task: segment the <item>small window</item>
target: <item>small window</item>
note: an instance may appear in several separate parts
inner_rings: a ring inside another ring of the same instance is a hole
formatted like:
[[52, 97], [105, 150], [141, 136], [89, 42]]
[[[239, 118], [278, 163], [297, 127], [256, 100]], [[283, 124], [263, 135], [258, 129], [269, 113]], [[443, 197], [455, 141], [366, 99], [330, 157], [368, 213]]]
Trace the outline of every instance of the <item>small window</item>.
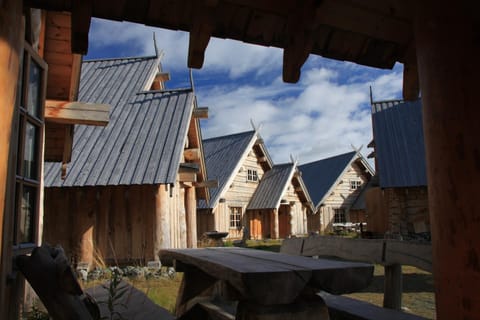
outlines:
[[253, 169], [248, 169], [247, 172], [247, 181], [256, 182], [258, 181], [258, 174], [257, 170]]
[[237, 229], [241, 228], [241, 224], [242, 208], [240, 207], [230, 207], [230, 228], [237, 228]]
[[362, 181], [360, 180], [350, 180], [350, 189], [352, 190], [356, 190], [360, 188], [362, 184]]
[[346, 223], [346, 221], [345, 210], [340, 208], [341, 209], [334, 209], [334, 223]]

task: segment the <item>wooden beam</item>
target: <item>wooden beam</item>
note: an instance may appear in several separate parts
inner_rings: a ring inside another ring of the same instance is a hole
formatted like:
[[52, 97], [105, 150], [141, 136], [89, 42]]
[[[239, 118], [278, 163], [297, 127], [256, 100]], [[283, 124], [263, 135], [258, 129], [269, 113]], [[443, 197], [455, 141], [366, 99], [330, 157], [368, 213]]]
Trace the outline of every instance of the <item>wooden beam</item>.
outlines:
[[258, 160], [259, 163], [263, 162], [267, 162], [268, 160], [266, 156], [262, 156], [264, 157], [259, 157]]
[[188, 67], [198, 69], [202, 67], [204, 62], [204, 54], [215, 26], [215, 19], [214, 8], [217, 4], [218, 1], [214, 0], [197, 1], [193, 6], [194, 14], [192, 25], [190, 31], [189, 38]]
[[191, 148], [189, 149], [185, 149], [184, 152], [184, 157], [186, 161], [199, 161], [201, 156], [201, 153], [199, 148]]
[[78, 102], [77, 101], [73, 102], [57, 100], [47, 100], [45, 108], [45, 120], [53, 122], [67, 124], [82, 124], [89, 125], [106, 126], [109, 121], [109, 114], [110, 106], [105, 104], [98, 104]]
[[312, 50], [314, 41], [313, 30], [315, 23], [315, 19], [318, 6], [315, 1], [310, 0], [304, 1], [304, 5], [300, 6], [288, 17], [287, 28], [287, 37], [283, 57], [283, 81], [290, 83], [294, 83], [298, 82], [301, 73], [300, 70]]
[[186, 217], [187, 239], [187, 248], [197, 248], [197, 224], [196, 209], [197, 205], [195, 188], [185, 188], [185, 205]]
[[219, 182], [218, 184], [218, 180], [206, 180], [208, 181], [203, 181], [194, 183], [194, 186], [197, 188], [218, 188]]
[[208, 107], [198, 107], [193, 110], [193, 117], [199, 119], [207, 119], [208, 117]]
[[188, 182], [196, 182], [197, 180], [197, 174], [194, 172], [179, 172], [178, 175], [178, 180], [183, 183]]
[[416, 100], [419, 98], [420, 90], [420, 86], [418, 74], [418, 68], [416, 58], [415, 49], [416, 48], [412, 47], [408, 49], [404, 65], [403, 76], [403, 99], [409, 101]]
[[88, 51], [88, 37], [92, 15], [92, 10], [93, 0], [72, 0], [71, 35], [71, 44], [72, 52], [84, 55], [86, 55]]

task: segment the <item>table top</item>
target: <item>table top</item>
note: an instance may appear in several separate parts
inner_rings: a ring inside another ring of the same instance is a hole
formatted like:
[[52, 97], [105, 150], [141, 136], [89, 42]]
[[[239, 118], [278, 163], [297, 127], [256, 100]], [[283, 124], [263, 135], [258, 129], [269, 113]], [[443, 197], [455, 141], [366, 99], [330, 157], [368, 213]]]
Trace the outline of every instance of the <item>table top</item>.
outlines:
[[173, 260], [187, 267], [192, 265], [215, 279], [226, 281], [231, 285], [247, 299], [262, 301], [268, 304], [274, 301], [278, 303], [290, 303], [307, 287], [325, 291], [336, 294], [348, 293], [358, 291], [368, 286], [373, 277], [373, 265], [364, 263], [312, 258], [252, 249], [232, 247], [218, 247], [214, 248], [192, 249], [165, 249], [160, 251], [160, 259]]

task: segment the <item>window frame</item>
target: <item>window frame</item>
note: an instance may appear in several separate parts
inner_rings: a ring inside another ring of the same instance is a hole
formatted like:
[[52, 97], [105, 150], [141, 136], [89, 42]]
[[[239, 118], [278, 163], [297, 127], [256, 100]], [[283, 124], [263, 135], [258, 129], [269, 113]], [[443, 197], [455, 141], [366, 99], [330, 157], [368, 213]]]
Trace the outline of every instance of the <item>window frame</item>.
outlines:
[[[18, 83], [18, 89], [16, 102], [16, 106], [18, 114], [17, 120], [18, 126], [17, 159], [15, 170], [15, 197], [13, 229], [12, 235], [13, 249], [15, 255], [28, 253], [38, 244], [41, 201], [42, 177], [43, 153], [44, 127], [45, 122], [44, 115], [48, 67], [46, 63], [35, 51], [28, 42], [24, 41]], [[21, 233], [22, 211], [24, 192], [25, 188], [32, 188], [34, 193], [32, 214], [29, 218], [31, 225], [29, 228], [28, 241], [23, 241]], [[38, 78], [39, 83], [37, 97], [38, 106], [33, 113], [29, 109], [28, 101], [29, 103], [30, 73], [33, 63], [37, 65], [40, 71]], [[34, 172], [34, 176], [26, 173], [25, 156], [26, 141], [27, 135], [27, 125], [31, 125], [35, 129], [33, 148], [33, 158], [35, 162], [32, 168]]]
[[247, 182], [258, 182], [259, 180], [258, 170], [253, 168], [247, 168], [247, 172], [246, 179]]
[[363, 183], [360, 179], [353, 179], [351, 180], [350, 181], [350, 190], [359, 190], [361, 187]]
[[242, 223], [243, 207], [239, 206], [229, 206], [229, 228], [232, 229], [239, 229], [242, 227]]
[[346, 210], [343, 208], [335, 208], [334, 210], [333, 223], [338, 224], [346, 223]]

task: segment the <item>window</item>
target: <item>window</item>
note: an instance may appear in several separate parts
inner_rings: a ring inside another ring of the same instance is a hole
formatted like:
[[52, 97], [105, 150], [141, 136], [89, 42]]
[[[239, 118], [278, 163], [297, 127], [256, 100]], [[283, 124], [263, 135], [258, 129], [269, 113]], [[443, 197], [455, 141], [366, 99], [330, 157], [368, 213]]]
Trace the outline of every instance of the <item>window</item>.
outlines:
[[235, 228], [240, 229], [241, 227], [242, 208], [240, 207], [230, 207], [230, 228]]
[[334, 223], [346, 223], [346, 221], [345, 210], [340, 208], [341, 209], [334, 209]]
[[20, 63], [20, 69], [17, 99], [18, 117], [19, 122], [16, 176], [15, 195], [14, 232], [13, 244], [18, 249], [32, 246], [36, 243], [38, 221], [41, 172], [44, 117], [44, 110], [46, 69], [46, 64], [32, 49], [29, 44], [24, 43], [25, 51]]
[[360, 180], [350, 180], [350, 189], [352, 190], [356, 190], [360, 188], [362, 184], [362, 181]]
[[258, 174], [257, 170], [253, 169], [248, 169], [247, 172], [247, 181], [256, 182], [258, 181]]

